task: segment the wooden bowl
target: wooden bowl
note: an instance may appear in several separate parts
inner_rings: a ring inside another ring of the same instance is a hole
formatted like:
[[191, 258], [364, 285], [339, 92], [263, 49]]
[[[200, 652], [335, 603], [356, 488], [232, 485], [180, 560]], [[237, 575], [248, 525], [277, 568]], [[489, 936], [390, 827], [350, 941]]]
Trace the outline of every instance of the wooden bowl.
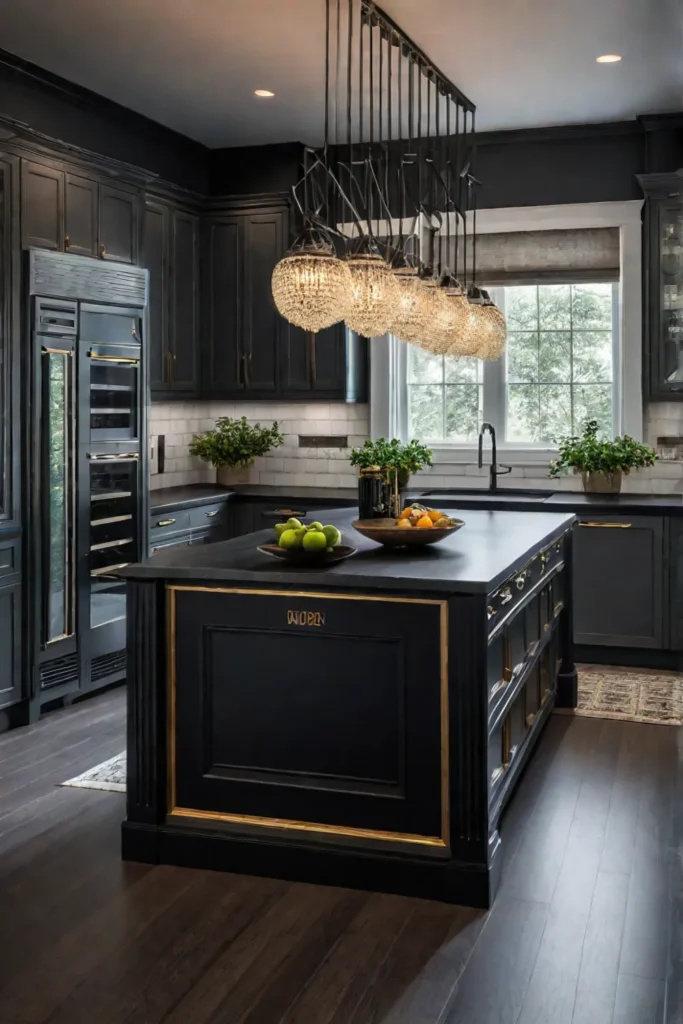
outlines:
[[265, 554], [278, 558], [291, 564], [302, 567], [312, 567], [328, 565], [341, 561], [355, 554], [357, 549], [347, 545], [340, 545], [329, 551], [308, 551], [301, 548], [285, 549], [276, 544], [263, 544], [258, 546], [258, 550]]
[[418, 547], [437, 543], [450, 536], [466, 524], [463, 520], [453, 519], [453, 525], [448, 528], [438, 528], [398, 527], [396, 519], [382, 519], [360, 520], [352, 522], [353, 528], [362, 535], [382, 545], [401, 547]]

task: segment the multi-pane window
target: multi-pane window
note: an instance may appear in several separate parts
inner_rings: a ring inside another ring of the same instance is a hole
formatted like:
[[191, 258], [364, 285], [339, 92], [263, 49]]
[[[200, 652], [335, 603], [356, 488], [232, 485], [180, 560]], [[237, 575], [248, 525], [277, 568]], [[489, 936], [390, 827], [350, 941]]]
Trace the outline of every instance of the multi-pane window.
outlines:
[[511, 444], [550, 445], [560, 435], [580, 432], [585, 420], [596, 419], [603, 434], [613, 436], [614, 328], [617, 288], [611, 284], [590, 284], [526, 285], [496, 289], [495, 298], [504, 310], [508, 327], [507, 351], [496, 363], [483, 365], [479, 360], [438, 357], [410, 345], [407, 363], [408, 416], [410, 436], [453, 444], [474, 442], [483, 418], [495, 424], [501, 441]]

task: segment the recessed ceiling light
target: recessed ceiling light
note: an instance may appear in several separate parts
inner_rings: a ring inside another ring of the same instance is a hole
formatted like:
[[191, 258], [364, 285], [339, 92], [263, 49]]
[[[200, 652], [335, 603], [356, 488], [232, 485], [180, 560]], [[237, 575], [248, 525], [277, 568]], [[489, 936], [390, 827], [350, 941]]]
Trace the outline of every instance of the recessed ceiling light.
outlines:
[[615, 54], [604, 54], [596, 58], [596, 62], [601, 63], [615, 63], [621, 61], [622, 59], [621, 55]]
[[274, 97], [275, 94], [271, 91], [263, 89], [255, 89], [254, 94], [258, 97]]

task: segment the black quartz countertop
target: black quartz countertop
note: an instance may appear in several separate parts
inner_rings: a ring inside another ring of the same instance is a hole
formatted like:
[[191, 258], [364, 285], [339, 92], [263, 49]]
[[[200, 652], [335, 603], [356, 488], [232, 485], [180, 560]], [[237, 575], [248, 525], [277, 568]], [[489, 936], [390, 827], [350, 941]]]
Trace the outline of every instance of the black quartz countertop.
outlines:
[[529, 492], [501, 489], [494, 494], [483, 488], [479, 490], [464, 491], [456, 490], [416, 490], [411, 493], [411, 500], [417, 500], [438, 508], [450, 509], [485, 508], [493, 510], [559, 511], [572, 512], [577, 514], [652, 515], [683, 516], [683, 496], [679, 494], [662, 495], [642, 494], [595, 495], [582, 492]]
[[228, 541], [207, 545], [175, 547], [162, 550], [143, 563], [128, 566], [118, 574], [128, 579], [154, 579], [174, 581], [206, 581], [255, 586], [261, 584], [390, 590], [412, 590], [460, 593], [488, 593], [525, 564], [539, 549], [551, 543], [572, 525], [573, 516], [555, 512], [529, 512], [469, 511], [462, 516], [466, 525], [441, 543], [412, 551], [385, 549], [355, 532], [350, 524], [357, 514], [357, 509], [342, 508], [327, 513], [328, 521], [337, 524], [343, 532], [345, 542], [357, 548], [357, 554], [343, 562], [322, 569], [301, 571], [260, 552], [256, 545], [273, 541], [273, 530], [265, 530]]
[[181, 509], [228, 500], [235, 494], [234, 490], [218, 485], [186, 485], [154, 490], [150, 492], [150, 512], [155, 515]]

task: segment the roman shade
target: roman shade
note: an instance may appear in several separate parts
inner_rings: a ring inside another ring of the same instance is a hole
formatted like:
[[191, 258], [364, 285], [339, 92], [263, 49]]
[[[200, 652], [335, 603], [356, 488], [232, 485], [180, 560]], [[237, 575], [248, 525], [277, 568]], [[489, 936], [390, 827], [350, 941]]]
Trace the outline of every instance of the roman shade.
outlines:
[[[619, 280], [620, 231], [616, 227], [580, 229], [478, 234], [476, 249], [476, 282], [485, 286], [503, 286], [539, 283], [615, 282]], [[449, 247], [446, 239], [441, 239], [442, 264], [453, 266], [455, 242], [452, 236]], [[472, 238], [467, 238], [467, 262], [469, 279], [473, 255]], [[458, 264], [462, 267], [462, 235], [459, 241], [460, 248]], [[450, 261], [445, 258], [450, 248]]]

